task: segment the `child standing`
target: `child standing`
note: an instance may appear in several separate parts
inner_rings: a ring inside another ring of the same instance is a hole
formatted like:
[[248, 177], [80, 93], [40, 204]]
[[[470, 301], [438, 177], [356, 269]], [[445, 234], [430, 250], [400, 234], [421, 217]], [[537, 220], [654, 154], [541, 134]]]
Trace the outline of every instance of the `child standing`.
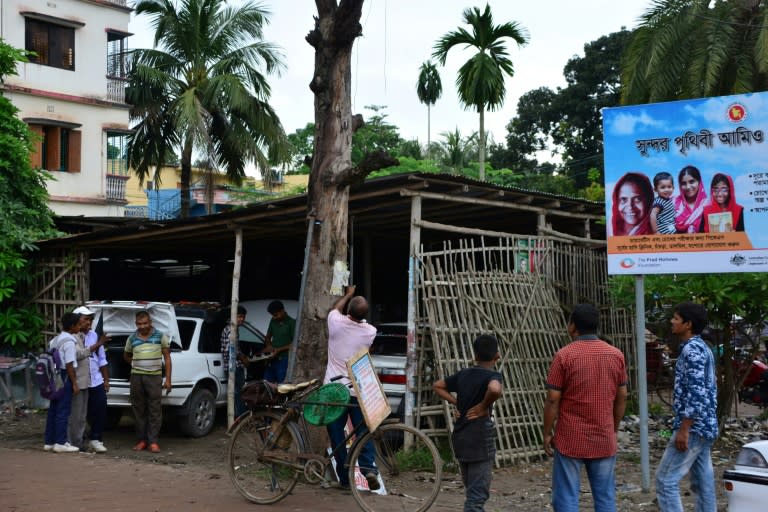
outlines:
[[675, 221], [675, 215], [674, 202], [672, 198], [674, 190], [673, 178], [670, 173], [664, 172], [660, 172], [655, 175], [653, 181], [655, 191], [657, 195], [653, 203], [650, 216], [650, 222], [654, 233], [663, 234], [676, 234]]
[[51, 400], [48, 411], [44, 439], [44, 450], [59, 453], [78, 452], [79, 448], [70, 444], [67, 439], [68, 431], [68, 424], [71, 408], [72, 396], [78, 394], [80, 390], [77, 384], [75, 370], [77, 366], [76, 355], [76, 340], [74, 336], [79, 330], [80, 315], [72, 313], [67, 313], [62, 316], [61, 321], [62, 332], [50, 342], [49, 349], [58, 349], [64, 368], [56, 368], [61, 372], [64, 383], [64, 393], [58, 400]]
[[458, 414], [451, 439], [455, 456], [459, 463], [466, 495], [464, 511], [483, 511], [485, 503], [489, 497], [492, 469], [496, 451], [495, 444], [495, 428], [492, 416], [492, 404], [502, 395], [502, 374], [492, 369], [499, 359], [498, 342], [495, 337], [488, 335], [481, 335], [473, 341], [473, 349], [476, 366], [464, 369], [455, 374], [434, 383], [433, 389], [438, 396], [456, 406]]

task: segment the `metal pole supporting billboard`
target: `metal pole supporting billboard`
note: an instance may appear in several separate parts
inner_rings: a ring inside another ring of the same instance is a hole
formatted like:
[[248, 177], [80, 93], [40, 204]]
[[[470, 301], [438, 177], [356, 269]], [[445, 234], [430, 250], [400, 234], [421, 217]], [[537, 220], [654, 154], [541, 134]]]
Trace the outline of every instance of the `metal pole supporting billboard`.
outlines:
[[648, 429], [648, 406], [645, 337], [645, 315], [644, 292], [644, 275], [636, 275], [635, 286], [636, 338], [638, 395], [640, 426], [640, 446], [642, 485], [642, 492], [649, 492], [650, 486], [649, 450]]

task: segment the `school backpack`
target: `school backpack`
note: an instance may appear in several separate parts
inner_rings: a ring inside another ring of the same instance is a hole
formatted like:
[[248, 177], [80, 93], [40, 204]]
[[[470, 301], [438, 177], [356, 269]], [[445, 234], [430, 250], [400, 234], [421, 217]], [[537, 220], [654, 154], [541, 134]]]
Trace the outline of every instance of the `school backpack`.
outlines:
[[49, 400], [58, 400], [63, 396], [65, 388], [67, 384], [66, 380], [62, 378], [60, 370], [63, 367], [58, 349], [54, 348], [46, 352], [41, 353], [37, 358], [35, 373], [36, 381], [42, 397]]

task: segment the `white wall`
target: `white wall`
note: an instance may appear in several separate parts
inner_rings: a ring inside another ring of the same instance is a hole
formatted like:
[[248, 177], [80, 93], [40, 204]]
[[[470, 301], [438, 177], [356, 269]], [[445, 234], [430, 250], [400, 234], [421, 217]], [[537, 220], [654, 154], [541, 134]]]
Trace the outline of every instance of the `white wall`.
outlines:
[[101, 104], [88, 104], [107, 101], [107, 28], [127, 32], [130, 15], [128, 11], [80, 0], [0, 0], [0, 37], [16, 48], [25, 47], [25, 19], [19, 12], [30, 11], [58, 18], [82, 22], [85, 26], [75, 29], [75, 71], [31, 63], [20, 64], [18, 68], [19, 76], [6, 77], [6, 85], [25, 88], [25, 92], [6, 91], [5, 95], [20, 109], [19, 118], [42, 118], [80, 124], [81, 140], [81, 172], [52, 172], [57, 179], [48, 183], [49, 194], [53, 196], [50, 206], [57, 215], [123, 216], [123, 206], [106, 203], [105, 189], [106, 179], [106, 139], [105, 126], [128, 128], [128, 108]]

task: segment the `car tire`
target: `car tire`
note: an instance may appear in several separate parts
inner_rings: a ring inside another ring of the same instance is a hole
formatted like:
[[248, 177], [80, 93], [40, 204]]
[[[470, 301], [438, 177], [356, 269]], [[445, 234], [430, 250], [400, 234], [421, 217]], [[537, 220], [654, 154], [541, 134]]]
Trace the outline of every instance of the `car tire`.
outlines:
[[208, 434], [213, 427], [215, 419], [216, 410], [216, 406], [213, 394], [208, 389], [198, 388], [190, 396], [186, 405], [182, 410], [179, 419], [179, 425], [182, 432], [189, 437], [202, 437]]

